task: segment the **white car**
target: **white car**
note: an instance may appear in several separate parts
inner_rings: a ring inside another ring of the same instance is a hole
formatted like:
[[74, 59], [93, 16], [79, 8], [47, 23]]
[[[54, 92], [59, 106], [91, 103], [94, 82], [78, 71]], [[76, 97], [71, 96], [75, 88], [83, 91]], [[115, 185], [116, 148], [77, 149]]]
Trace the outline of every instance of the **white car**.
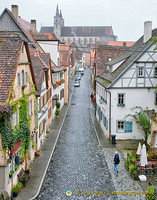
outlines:
[[74, 87], [79, 87], [80, 85], [80, 81], [75, 81]]

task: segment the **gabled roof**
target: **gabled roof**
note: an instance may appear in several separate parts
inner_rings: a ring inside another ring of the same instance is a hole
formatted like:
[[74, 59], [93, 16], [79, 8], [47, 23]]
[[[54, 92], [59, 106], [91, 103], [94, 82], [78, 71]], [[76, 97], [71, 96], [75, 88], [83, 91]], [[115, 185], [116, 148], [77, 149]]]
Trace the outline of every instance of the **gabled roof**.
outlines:
[[24, 30], [21, 26], [19, 22], [18, 24], [18, 22], [13, 15], [9, 9], [5, 8], [1, 15], [0, 16], [1, 19], [6, 12], [11, 18], [17, 26], [21, 31], [21, 32], [27, 41], [31, 41], [30, 40], [28, 36]]
[[34, 72], [36, 85], [37, 85], [37, 95], [40, 95], [41, 91], [42, 83], [42, 78], [44, 74], [44, 72], [48, 70], [49, 68], [46, 64], [41, 58], [41, 54], [39, 57], [39, 52], [35, 49], [30, 49], [30, 52], [32, 64]]
[[[134, 62], [139, 57], [146, 51], [148, 47], [152, 45], [153, 44], [148, 42], [144, 43], [143, 42], [143, 36], [131, 47], [130, 47], [129, 51], [130, 55], [127, 57], [126, 58], [122, 64], [120, 64], [120, 66], [115, 70], [111, 73], [107, 75], [108, 74], [102, 74], [104, 75], [100, 77], [105, 79], [109, 78], [107, 79], [112, 83], [105, 85], [105, 84], [103, 85], [109, 88], [112, 87], [112, 86], [117, 79], [118, 81], [118, 79]], [[152, 31], [152, 37], [155, 36], [157, 36], [157, 28]]]
[[22, 40], [20, 36], [18, 34], [12, 33], [0, 33], [0, 103], [5, 103], [9, 96], [10, 91], [14, 80], [16, 75], [16, 70], [18, 63], [19, 57], [19, 53], [21, 49], [22, 44]]
[[132, 53], [130, 52], [125, 52], [125, 53], [118, 57], [114, 59], [109, 62], [108, 62], [105, 64], [111, 66], [129, 57]]

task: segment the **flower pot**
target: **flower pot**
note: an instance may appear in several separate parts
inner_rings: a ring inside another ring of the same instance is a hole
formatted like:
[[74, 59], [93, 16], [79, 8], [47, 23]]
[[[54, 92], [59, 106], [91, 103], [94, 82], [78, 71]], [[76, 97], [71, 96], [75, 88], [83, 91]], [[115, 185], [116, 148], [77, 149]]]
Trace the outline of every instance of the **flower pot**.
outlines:
[[13, 197], [17, 197], [18, 196], [18, 192], [13, 192]]
[[35, 156], [40, 156], [40, 151], [36, 151], [35, 154]]
[[59, 119], [59, 115], [56, 115], [56, 119]]

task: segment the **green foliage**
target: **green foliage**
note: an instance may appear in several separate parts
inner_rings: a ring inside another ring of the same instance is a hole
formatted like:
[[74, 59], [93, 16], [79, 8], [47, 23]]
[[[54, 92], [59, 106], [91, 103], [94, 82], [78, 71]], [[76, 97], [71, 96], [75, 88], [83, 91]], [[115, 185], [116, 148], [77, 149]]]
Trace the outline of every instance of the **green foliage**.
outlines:
[[0, 119], [0, 131], [2, 134], [2, 144], [4, 149], [7, 150], [5, 149], [11, 150], [13, 147], [16, 141], [23, 141], [22, 147], [24, 147], [21, 149], [24, 149], [23, 153], [25, 154], [28, 149], [29, 145], [30, 133], [30, 118], [28, 115], [28, 96], [24, 95], [24, 93], [23, 92], [23, 97], [17, 101], [13, 103], [12, 104], [12, 113], [16, 112], [19, 106], [20, 106], [19, 111], [19, 125], [13, 128], [11, 122], [11, 112], [6, 112], [6, 110], [0, 113], [2, 114], [2, 115]]
[[60, 108], [60, 103], [58, 102], [57, 101], [56, 106], [59, 110]]
[[140, 111], [136, 111], [135, 114], [130, 114], [126, 116], [131, 116], [136, 122], [137, 123], [138, 123], [141, 128], [142, 128], [145, 135], [145, 143], [147, 146], [147, 140], [148, 136], [151, 132], [151, 126], [150, 119], [148, 115], [148, 110], [144, 110], [142, 107], [138, 106], [132, 109], [137, 109]]
[[59, 115], [60, 111], [57, 107], [55, 114], [57, 117]]
[[19, 189], [18, 190], [24, 185], [20, 182], [17, 182], [19, 183], [15, 186]]
[[18, 189], [19, 191], [18, 185], [14, 185], [13, 188], [13, 193], [18, 193]]
[[147, 189], [147, 198], [150, 200], [155, 200], [156, 199], [155, 192], [155, 187], [153, 184], [151, 187], [150, 185]]
[[130, 164], [129, 167], [129, 171], [131, 174], [136, 171], [136, 166], [134, 164]]
[[156, 47], [153, 49], [156, 50], [157, 50], [157, 38], [156, 36], [153, 36], [150, 42], [151, 43], [152, 41], [154, 45], [156, 45]]
[[20, 166], [15, 164], [15, 171], [19, 168], [19, 167]]

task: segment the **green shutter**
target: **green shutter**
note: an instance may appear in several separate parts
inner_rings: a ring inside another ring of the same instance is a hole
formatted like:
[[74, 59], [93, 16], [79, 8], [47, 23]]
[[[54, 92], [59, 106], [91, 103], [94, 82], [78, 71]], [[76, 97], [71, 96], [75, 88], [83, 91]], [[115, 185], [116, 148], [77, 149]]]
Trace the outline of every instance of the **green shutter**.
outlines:
[[125, 132], [132, 132], [132, 122], [130, 121], [125, 121]]
[[106, 128], [108, 131], [108, 120], [106, 118]]
[[106, 128], [106, 117], [104, 115], [104, 125]]

